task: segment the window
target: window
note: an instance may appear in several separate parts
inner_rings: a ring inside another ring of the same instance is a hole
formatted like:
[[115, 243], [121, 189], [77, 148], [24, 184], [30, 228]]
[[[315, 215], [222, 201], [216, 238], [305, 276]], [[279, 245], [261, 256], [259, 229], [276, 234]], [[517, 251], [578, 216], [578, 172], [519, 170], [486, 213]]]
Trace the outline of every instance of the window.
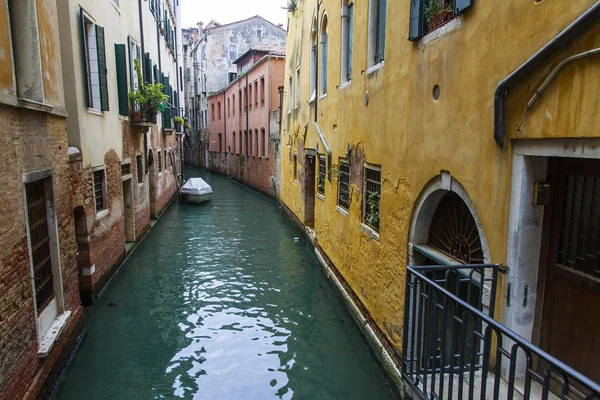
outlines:
[[258, 29], [257, 32], [257, 38], [260, 39], [262, 38], [263, 34], [261, 29]]
[[370, 165], [364, 167], [365, 177], [363, 199], [363, 219], [366, 225], [379, 232], [380, 212], [381, 179], [381, 171], [380, 167]]
[[164, 169], [166, 172], [167, 168], [167, 156], [168, 152], [169, 151], [165, 150], [164, 163]]
[[[317, 42], [318, 38], [317, 27], [317, 21], [316, 16], [313, 18], [313, 22], [311, 34], [311, 41], [310, 64], [310, 102], [316, 97], [317, 83]], [[291, 88], [291, 82], [289, 87]]]
[[104, 33], [104, 28], [94, 24], [81, 8], [80, 13], [80, 17], [82, 29], [82, 36], [84, 44], [83, 65], [86, 78], [85, 95], [86, 105], [90, 108], [105, 111], [109, 111], [107, 75]]
[[121, 164], [121, 172], [122, 176], [126, 176], [130, 174], [131, 174], [131, 164], [127, 162], [128, 163], [125, 163]]
[[253, 97], [252, 92], [253, 86], [251, 82], [249, 85], [249, 98], [248, 96], [249, 109], [252, 110]]
[[254, 154], [257, 158], [259, 155], [259, 144], [258, 129], [255, 129], [255, 152]]
[[248, 156], [251, 156], [252, 154], [253, 147], [252, 146], [252, 131], [250, 128], [247, 138], [247, 151], [249, 151]]
[[230, 118], [231, 117], [231, 113], [230, 110], [231, 112], [230, 105], [231, 107], [230, 100], [232, 99], [228, 98], [227, 99], [227, 118]]
[[297, 179], [297, 163], [298, 163], [297, 159], [297, 155], [298, 154], [294, 153], [293, 158], [293, 178], [295, 182]]
[[98, 213], [106, 209], [107, 209], [106, 193], [106, 189], [105, 168], [93, 171], [93, 186], [96, 212]]
[[217, 106], [218, 120], [221, 120], [221, 103], [219, 102], [218, 101]]
[[[140, 58], [140, 48], [131, 37], [128, 37], [129, 64], [129, 68], [130, 88], [131, 90], [135, 90], [138, 86], [138, 78], [135, 71], [135, 60], [141, 61]], [[139, 68], [142, 68], [141, 64]]]
[[292, 76], [290, 75], [288, 79], [288, 112], [291, 112], [292, 108]]
[[236, 146], [236, 133], [234, 130], [233, 135], [233, 144], [234, 148], [233, 149], [233, 153], [235, 154], [237, 153]]
[[158, 159], [157, 157], [158, 163], [158, 170], [160, 174], [162, 171], [162, 160], [161, 151], [158, 151]]
[[[368, 61], [368, 66], [371, 67], [384, 61], [385, 57], [386, 31], [386, 26], [387, 0], [370, 0], [369, 7], [369, 38]], [[416, 1], [418, 0], [411, 0], [411, 3]]]
[[326, 168], [326, 159], [324, 155], [320, 155], [319, 157], [318, 168], [318, 194], [324, 195], [325, 193]]
[[119, 115], [124, 116], [129, 116], [129, 102], [127, 80], [128, 73], [127, 73], [126, 50], [126, 46], [123, 44], [115, 44], [115, 49], [116, 75], [119, 110]]
[[215, 105], [213, 104], [212, 103], [211, 108], [212, 120], [215, 121]]
[[296, 71], [295, 75], [294, 92], [294, 109], [295, 109], [299, 107], [299, 95], [300, 89], [299, 91], [300, 73], [300, 68], [297, 68]]
[[260, 92], [261, 106], [262, 108], [265, 104], [265, 80], [264, 76], [260, 78]]
[[238, 93], [239, 99], [238, 98], [239, 104], [239, 112], [241, 115], [242, 111], [242, 90], [240, 89]]
[[267, 156], [268, 142], [266, 137], [265, 130], [263, 127], [261, 130], [261, 142], [263, 147], [262, 148], [262, 157], [266, 158]]
[[236, 98], [234, 93], [232, 96], [232, 113], [235, 117], [235, 106]]
[[136, 158], [136, 163], [137, 175], [138, 183], [143, 183], [144, 174], [143, 167], [143, 162], [142, 157], [141, 155], [137, 155]]
[[349, 210], [350, 200], [350, 170], [349, 165], [347, 160], [340, 160], [339, 168], [338, 191], [338, 205], [345, 210]]
[[353, 4], [350, 4], [342, 10], [342, 55], [341, 82], [343, 83], [351, 81], [352, 77], [352, 65], [353, 43], [353, 33], [354, 17]]
[[[472, 6], [474, 0], [431, 0], [411, 0], [410, 5], [409, 40], [415, 41], [423, 36], [427, 33], [432, 31], [442, 26]], [[451, 10], [454, 12], [447, 12]]]
[[237, 45], [235, 44], [229, 44], [229, 58], [232, 62], [233, 61], [237, 59]]
[[321, 60], [320, 75], [321, 80], [320, 83], [320, 94], [324, 96], [327, 92], [328, 76], [328, 32], [327, 34], [328, 22], [327, 15], [328, 14], [324, 13], [322, 18], [321, 25], [321, 30], [320, 43], [321, 47], [320, 62]]
[[239, 139], [239, 145], [238, 150], [239, 154], [242, 154], [243, 148], [242, 140], [243, 142], [242, 132], [240, 131], [239, 137], [238, 141]]
[[254, 94], [255, 108], [258, 108], [258, 99], [259, 95], [258, 90], [258, 83], [256, 80], [254, 83]]

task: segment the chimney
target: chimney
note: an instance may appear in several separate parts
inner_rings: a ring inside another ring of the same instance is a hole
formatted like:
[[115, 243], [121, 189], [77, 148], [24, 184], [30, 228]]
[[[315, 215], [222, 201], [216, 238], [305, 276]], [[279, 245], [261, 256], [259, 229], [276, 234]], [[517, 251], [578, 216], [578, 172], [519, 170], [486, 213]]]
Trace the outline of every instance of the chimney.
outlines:
[[195, 43], [198, 41], [198, 32], [194, 30], [192, 33], [192, 42]]
[[201, 20], [197, 25], [198, 27], [198, 34], [200, 37], [204, 34], [203, 23]]
[[278, 27], [283, 29], [283, 24], [282, 23], [278, 23], [277, 25]]

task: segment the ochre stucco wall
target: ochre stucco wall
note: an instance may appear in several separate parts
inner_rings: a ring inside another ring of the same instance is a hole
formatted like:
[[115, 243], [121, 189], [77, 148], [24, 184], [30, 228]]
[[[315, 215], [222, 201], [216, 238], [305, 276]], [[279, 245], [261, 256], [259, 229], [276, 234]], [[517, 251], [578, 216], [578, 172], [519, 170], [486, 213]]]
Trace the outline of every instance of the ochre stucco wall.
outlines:
[[[335, 167], [350, 145], [353, 149], [351, 157], [351, 204], [348, 218], [336, 211], [338, 185], [336, 177], [326, 183], [324, 200], [315, 198], [315, 228], [320, 246], [334, 263], [378, 325], [396, 347], [401, 348], [405, 275], [410, 220], [415, 201], [426, 184], [443, 170], [448, 171], [466, 190], [478, 214], [489, 245], [491, 263], [505, 263], [511, 172], [511, 142], [502, 149], [493, 141], [493, 94], [498, 83], [595, 2], [588, 0], [569, 3], [547, 0], [541, 3], [494, 0], [475, 0], [472, 8], [465, 11], [457, 28], [428, 43], [408, 41], [409, 3], [389, 2], [385, 61], [383, 67], [367, 74], [368, 1], [354, 4], [353, 72], [351, 85], [340, 90], [341, 6], [340, 1], [326, 0], [321, 2], [318, 20], [326, 10], [329, 19], [328, 94], [316, 104], [309, 104], [310, 38], [312, 18], [316, 11], [316, 0], [301, 0], [297, 12], [288, 14], [290, 24], [287, 42], [286, 78], [300, 66], [300, 107], [288, 114], [284, 111], [282, 131], [281, 200], [302, 220], [304, 216], [302, 185], [304, 148], [324, 148], [314, 125], [315, 116], [332, 151], [332, 164], [327, 168]], [[565, 57], [600, 45], [600, 24], [596, 24], [517, 85], [509, 94], [507, 128], [510, 139], [556, 137], [599, 137], [598, 92], [600, 81], [600, 56], [574, 63], [561, 72], [532, 110], [522, 132], [515, 131], [527, 102], [552, 69]], [[364, 161], [382, 166], [381, 222], [379, 242], [361, 231], [362, 170]], [[298, 181], [294, 182], [292, 161], [295, 151], [298, 156]], [[437, 102], [433, 100], [432, 91], [435, 84], [441, 87], [441, 96]], [[286, 80], [283, 110], [288, 110], [288, 84]], [[369, 103], [364, 103], [368, 91]]]
[[0, 94], [5, 95], [15, 95], [15, 83], [13, 73], [13, 62], [11, 40], [7, 0], [0, 0]]

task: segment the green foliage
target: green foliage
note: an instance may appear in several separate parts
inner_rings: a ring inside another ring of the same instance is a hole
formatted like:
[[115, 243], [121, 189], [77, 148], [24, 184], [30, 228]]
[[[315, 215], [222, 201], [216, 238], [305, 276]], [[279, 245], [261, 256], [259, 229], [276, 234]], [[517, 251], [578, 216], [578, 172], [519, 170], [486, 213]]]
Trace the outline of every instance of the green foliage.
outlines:
[[325, 187], [325, 178], [322, 176], [318, 176], [318, 186], [321, 191], [324, 191]]
[[449, 5], [445, 5], [443, 1], [444, 0], [429, 0], [428, 4], [425, 10], [425, 15], [426, 21], [430, 21], [433, 17], [443, 11], [451, 11], [451, 9]]
[[191, 127], [190, 124], [186, 122], [184, 125], [184, 128], [188, 130], [192, 128]]
[[174, 116], [173, 119], [174, 123], [179, 125], [183, 125], [185, 122], [184, 118], [178, 116]]
[[367, 199], [368, 210], [366, 219], [366, 223], [372, 227], [378, 229], [379, 225], [380, 215], [379, 217], [380, 194], [377, 192], [372, 192]]
[[142, 77], [141, 68], [139, 59], [134, 59], [134, 67], [138, 80], [138, 89], [129, 92], [129, 99], [136, 104], [140, 106], [141, 113], [157, 113], [166, 103], [170, 97], [163, 93], [164, 85], [156, 83], [152, 84], [144, 84]]

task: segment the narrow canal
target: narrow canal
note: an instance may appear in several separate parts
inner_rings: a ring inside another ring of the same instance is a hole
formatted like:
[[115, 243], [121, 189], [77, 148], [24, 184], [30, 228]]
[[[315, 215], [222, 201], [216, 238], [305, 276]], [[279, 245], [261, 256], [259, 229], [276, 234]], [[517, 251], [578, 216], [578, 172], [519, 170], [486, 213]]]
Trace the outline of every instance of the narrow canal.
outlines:
[[311, 251], [287, 217], [282, 216], [274, 202], [223, 177], [189, 169], [188, 175], [202, 176], [214, 189], [213, 201], [200, 205], [173, 203], [129, 258], [103, 295], [89, 311], [85, 321], [87, 332], [58, 393], [58, 399], [164, 399], [175, 398], [198, 399], [395, 399], [390, 384], [353, 322], [321, 273]]

